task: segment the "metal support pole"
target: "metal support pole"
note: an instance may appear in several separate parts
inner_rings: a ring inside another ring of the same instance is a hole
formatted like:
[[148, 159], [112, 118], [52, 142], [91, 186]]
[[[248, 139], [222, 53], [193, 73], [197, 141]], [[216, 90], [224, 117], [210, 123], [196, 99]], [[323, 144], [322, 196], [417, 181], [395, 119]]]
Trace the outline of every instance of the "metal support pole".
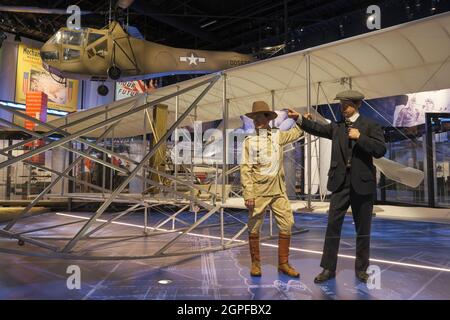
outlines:
[[273, 236], [273, 213], [272, 209], [269, 209], [269, 224], [270, 232], [270, 236]]
[[176, 222], [175, 216], [173, 216], [172, 221], [172, 230], [176, 229], [175, 228], [175, 220]]
[[[61, 185], [61, 196], [65, 195], [64, 194], [65, 185], [66, 179], [64, 178], [62, 178]], [[63, 167], [66, 167], [66, 156], [68, 151], [65, 149], [64, 148], [63, 159]], [[67, 125], [67, 118], [65, 118], [65, 125]], [[67, 172], [67, 174], [70, 174], [70, 172]]]
[[[144, 159], [146, 152], [147, 154], [147, 139], [146, 135], [147, 127], [146, 129], [147, 123], [147, 119], [148, 113], [147, 108], [144, 112], [143, 136], [143, 142], [142, 147], [143, 153], [143, 157]], [[148, 207], [145, 203], [144, 208], [144, 234], [148, 234]], [[146, 175], [145, 170], [146, 169], [142, 168], [143, 184], [142, 200], [144, 203], [145, 191], [146, 189], [147, 191]], [[155, 136], [155, 131], [153, 133]]]
[[[192, 156], [191, 158], [191, 162], [189, 165], [189, 180], [191, 184], [194, 184], [193, 165], [192, 160], [193, 162]], [[194, 208], [194, 201], [190, 200], [190, 209], [188, 209], [192, 212], [195, 211]], [[193, 199], [196, 196], [194, 192], [195, 192], [193, 188], [192, 190], [191, 188], [190, 195]]]
[[287, 4], [288, 0], [284, 0], [284, 38], [284, 45], [285, 45], [284, 49], [284, 53], [287, 53], [288, 37], [288, 6]]
[[428, 113], [426, 114], [425, 129], [426, 133], [425, 134], [425, 146], [426, 154], [425, 158], [426, 160], [426, 172], [428, 192], [428, 205], [431, 207], [436, 207], [435, 190], [434, 180], [435, 180], [434, 174], [435, 174], [434, 152], [435, 152], [433, 135], [433, 131], [432, 114]]
[[[271, 105], [272, 111], [275, 111], [275, 91], [273, 90], [271, 90]], [[272, 120], [271, 122], [271, 126], [274, 127], [275, 125], [275, 120]]]
[[[110, 170], [110, 185], [109, 189], [112, 190], [113, 190], [114, 185], [113, 183], [114, 179], [114, 175], [117, 175], [118, 172], [114, 172], [113, 170]], [[112, 130], [111, 133], [111, 151], [114, 152], [114, 130]], [[113, 165], [113, 155], [111, 155], [111, 162]]]
[[[175, 98], [175, 121], [179, 120], [178, 119], [179, 111], [179, 96], [178, 94]], [[175, 152], [174, 174], [175, 179], [179, 178], [178, 177], [178, 152]], [[178, 128], [176, 128], [175, 131], [175, 136], [174, 147], [176, 151], [179, 151], [175, 148], [178, 137]], [[177, 181], [175, 181], [174, 184], [175, 191], [177, 191], [177, 187], [178, 187]], [[176, 87], [177, 93], [179, 90], [179, 86]], [[175, 201], [177, 198], [176, 193], [175, 195]], [[176, 221], [173, 221], [173, 225], [174, 223]]]
[[[68, 193], [73, 193], [75, 189], [76, 184], [75, 183], [73, 180], [69, 180], [67, 181]], [[73, 163], [74, 159], [74, 152], [70, 151], [69, 150], [68, 157], [68, 162], [69, 164]], [[68, 175], [73, 176], [71, 177], [76, 177], [76, 170], [75, 172], [76, 167], [75, 167], [70, 171], [69, 171]], [[73, 142], [70, 142], [69, 145], [70, 149], [73, 149], [77, 147], [75, 147]]]
[[[11, 185], [11, 181], [12, 181], [11, 177], [11, 173], [12, 169], [11, 166], [8, 166], [6, 172], [6, 185], [5, 192], [6, 190], [5, 198], [6, 200], [10, 200], [11, 196], [11, 189], [12, 191]], [[12, 145], [13, 143], [13, 142], [12, 138], [8, 138], [8, 147]], [[8, 155], [12, 157], [12, 150], [8, 150]]]
[[223, 98], [222, 102], [223, 112], [223, 133], [222, 131], [223, 139], [223, 155], [222, 159], [223, 163], [222, 168], [222, 193], [221, 202], [224, 203], [226, 202], [226, 196], [227, 174], [227, 169], [228, 139], [227, 135], [228, 119], [228, 105], [226, 88], [227, 84], [227, 76], [225, 73], [222, 75], [223, 83]]
[[217, 190], [218, 182], [218, 161], [215, 161], [215, 187], [213, 199], [213, 205], [216, 205], [216, 200], [218, 193], [218, 188]]
[[[312, 188], [311, 183], [312, 183], [311, 179], [312, 175], [311, 168], [311, 148], [311, 136], [310, 134], [306, 134], [307, 142], [307, 157], [308, 161], [307, 166], [307, 181], [308, 187], [307, 204], [307, 208], [311, 210], [311, 192]], [[307, 112], [309, 113], [311, 109], [311, 85], [310, 62], [310, 57], [309, 53], [306, 53], [306, 70], [307, 92]]]
[[144, 207], [144, 234], [148, 234], [148, 208], [146, 204]]
[[224, 244], [224, 208], [222, 207], [220, 211], [220, 222], [221, 238], [221, 245], [223, 248]]
[[30, 165], [28, 165], [28, 174], [27, 191], [26, 198], [28, 199], [30, 195], [31, 189], [31, 176], [32, 166]]
[[[106, 166], [102, 166], [102, 189], [105, 189], [106, 181]], [[106, 162], [106, 153], [103, 153], [103, 161]], [[108, 118], [108, 114], [106, 111], [105, 116], [105, 122]], [[106, 149], [106, 138], [104, 141], [104, 146]], [[104, 193], [101, 194], [104, 196]], [[112, 160], [112, 157], [111, 158]]]

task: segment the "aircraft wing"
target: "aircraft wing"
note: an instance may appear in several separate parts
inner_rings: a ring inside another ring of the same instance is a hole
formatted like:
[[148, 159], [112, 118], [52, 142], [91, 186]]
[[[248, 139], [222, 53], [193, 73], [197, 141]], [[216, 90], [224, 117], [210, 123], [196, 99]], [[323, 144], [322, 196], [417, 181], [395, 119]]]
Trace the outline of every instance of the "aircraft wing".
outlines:
[[373, 159], [375, 166], [388, 178], [394, 181], [401, 183], [410, 187], [415, 188], [420, 185], [424, 178], [424, 172], [420, 170], [414, 168], [408, 167], [396, 162], [383, 157], [379, 159]]

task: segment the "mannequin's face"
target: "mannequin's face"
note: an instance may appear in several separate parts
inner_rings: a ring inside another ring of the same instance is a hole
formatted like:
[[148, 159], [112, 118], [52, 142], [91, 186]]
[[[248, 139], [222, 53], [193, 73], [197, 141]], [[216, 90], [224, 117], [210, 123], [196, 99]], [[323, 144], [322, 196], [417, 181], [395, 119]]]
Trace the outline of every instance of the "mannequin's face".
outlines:
[[258, 129], [269, 128], [269, 124], [270, 120], [269, 119], [266, 115], [265, 113], [259, 113], [253, 118], [254, 126]]
[[340, 109], [342, 114], [345, 118], [349, 118], [355, 114], [358, 110], [358, 106], [357, 108], [351, 101], [343, 100], [340, 104]]

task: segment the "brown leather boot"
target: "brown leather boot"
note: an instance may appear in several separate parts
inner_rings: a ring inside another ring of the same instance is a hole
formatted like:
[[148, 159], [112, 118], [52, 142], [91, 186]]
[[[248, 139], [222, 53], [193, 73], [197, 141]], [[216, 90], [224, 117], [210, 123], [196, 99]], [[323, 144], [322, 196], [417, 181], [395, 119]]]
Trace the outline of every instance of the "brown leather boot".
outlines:
[[258, 234], [249, 234], [249, 244], [251, 257], [252, 265], [250, 272], [251, 276], [259, 277], [263, 274], [261, 272], [260, 255], [259, 236], [259, 232]]
[[291, 236], [287, 234], [279, 233], [279, 239], [278, 243], [279, 249], [279, 258], [278, 271], [288, 276], [297, 278], [301, 275], [288, 263], [289, 252], [290, 240]]

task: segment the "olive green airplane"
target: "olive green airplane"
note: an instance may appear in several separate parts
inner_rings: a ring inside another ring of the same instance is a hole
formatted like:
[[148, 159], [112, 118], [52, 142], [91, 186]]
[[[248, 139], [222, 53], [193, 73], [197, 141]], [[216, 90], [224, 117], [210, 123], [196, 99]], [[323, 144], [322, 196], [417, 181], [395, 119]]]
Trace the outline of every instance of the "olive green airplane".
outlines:
[[50, 72], [62, 78], [86, 79], [103, 81], [109, 79], [117, 81], [133, 80], [177, 74], [198, 73], [207, 73], [222, 70], [249, 63], [255, 60], [252, 56], [233, 52], [210, 51], [176, 48], [155, 43], [133, 37], [126, 32], [117, 21], [112, 21], [108, 26], [102, 29], [83, 28], [79, 30], [62, 28], [41, 47], [41, 55], [44, 67]]

